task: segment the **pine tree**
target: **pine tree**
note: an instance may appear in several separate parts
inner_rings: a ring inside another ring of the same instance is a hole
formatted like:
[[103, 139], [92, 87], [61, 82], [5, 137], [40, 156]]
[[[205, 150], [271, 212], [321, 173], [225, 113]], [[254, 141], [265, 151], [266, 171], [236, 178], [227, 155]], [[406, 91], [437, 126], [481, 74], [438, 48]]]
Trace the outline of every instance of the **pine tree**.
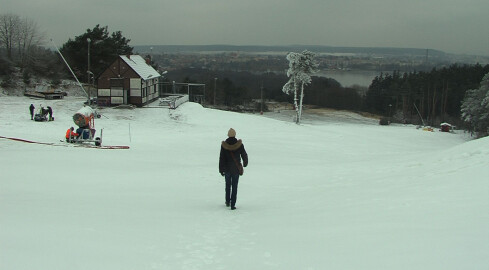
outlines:
[[467, 90], [466, 94], [461, 107], [462, 119], [469, 124], [469, 128], [472, 132], [476, 132], [480, 136], [485, 136], [488, 134], [489, 122], [489, 73], [487, 73], [482, 80], [478, 89]]
[[120, 31], [109, 33], [108, 26], [102, 27], [98, 24], [92, 29], [87, 29], [86, 33], [75, 37], [74, 39], [69, 39], [60, 49], [62, 53], [74, 70], [77, 76], [83, 81], [88, 81], [88, 50], [90, 50], [90, 72], [93, 72], [94, 77], [98, 77], [119, 55], [125, 55], [132, 54], [133, 48], [129, 45], [130, 39], [125, 38]]

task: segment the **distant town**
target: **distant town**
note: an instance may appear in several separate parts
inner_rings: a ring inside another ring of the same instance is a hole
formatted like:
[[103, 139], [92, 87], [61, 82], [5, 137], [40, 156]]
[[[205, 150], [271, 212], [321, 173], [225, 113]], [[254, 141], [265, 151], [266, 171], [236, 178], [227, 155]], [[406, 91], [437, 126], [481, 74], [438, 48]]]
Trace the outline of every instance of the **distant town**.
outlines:
[[437, 50], [428, 49], [378, 48], [362, 48], [315, 46], [237, 46], [223, 45], [193, 46], [159, 45], [157, 46], [134, 46], [135, 52], [144, 55], [151, 55], [153, 60], [161, 70], [170, 71], [185, 68], [194, 68], [216, 70], [250, 71], [255, 73], [274, 72], [284, 72], [287, 68], [287, 61], [285, 57], [288, 52], [308, 50], [316, 53], [320, 71], [364, 71], [387, 72], [398, 71], [403, 72], [428, 71], [434, 68], [441, 68], [456, 64], [479, 64], [484, 65], [489, 63], [489, 57], [485, 56], [460, 55], [450, 54]]

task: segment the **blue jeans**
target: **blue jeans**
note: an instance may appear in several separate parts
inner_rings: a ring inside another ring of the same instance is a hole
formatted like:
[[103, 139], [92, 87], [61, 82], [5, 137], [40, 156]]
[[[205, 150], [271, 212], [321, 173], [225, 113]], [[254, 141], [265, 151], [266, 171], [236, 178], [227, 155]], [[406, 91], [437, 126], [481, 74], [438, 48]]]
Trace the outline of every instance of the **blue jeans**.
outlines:
[[225, 189], [225, 198], [226, 204], [230, 203], [232, 207], [234, 207], [236, 203], [237, 195], [238, 184], [239, 178], [239, 174], [237, 174], [225, 173], [225, 180], [226, 184]]

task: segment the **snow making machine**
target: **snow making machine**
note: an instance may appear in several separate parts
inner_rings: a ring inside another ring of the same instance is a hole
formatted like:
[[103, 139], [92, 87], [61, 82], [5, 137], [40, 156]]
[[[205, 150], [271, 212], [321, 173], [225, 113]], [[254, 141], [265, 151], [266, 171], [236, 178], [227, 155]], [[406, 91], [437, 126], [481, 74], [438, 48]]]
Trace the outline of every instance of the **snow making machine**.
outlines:
[[94, 127], [94, 123], [95, 117], [99, 118], [99, 116], [93, 108], [86, 106], [76, 112], [73, 117], [73, 122], [79, 127], [75, 130], [78, 135], [77, 137], [69, 138], [71, 142], [76, 143], [84, 144], [89, 143], [93, 143], [97, 146], [101, 146], [102, 142], [102, 129], [100, 133], [100, 137], [95, 137], [95, 133], [96, 131]]

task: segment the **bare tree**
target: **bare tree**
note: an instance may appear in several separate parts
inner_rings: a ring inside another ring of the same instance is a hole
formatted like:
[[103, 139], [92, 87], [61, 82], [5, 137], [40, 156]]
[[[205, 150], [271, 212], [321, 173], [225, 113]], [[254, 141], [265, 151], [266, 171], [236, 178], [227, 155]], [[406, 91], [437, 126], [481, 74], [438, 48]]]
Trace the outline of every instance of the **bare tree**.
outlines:
[[12, 54], [14, 42], [17, 38], [18, 31], [21, 20], [18, 15], [7, 13], [9, 14], [0, 14], [0, 44], [5, 48], [8, 59], [12, 60], [13, 54]]
[[44, 40], [45, 34], [41, 33], [37, 25], [34, 21], [27, 19], [23, 19], [23, 20], [20, 26], [17, 42], [17, 46], [20, 63], [23, 68], [29, 59], [29, 58], [33, 58], [36, 51], [35, 48], [44, 45]]
[[44, 45], [44, 34], [39, 29], [35, 22], [27, 18], [22, 18], [17, 15], [8, 13], [10, 14], [0, 14], [0, 46], [5, 48], [7, 57], [9, 59], [18, 61], [21, 67], [24, 67], [28, 58], [32, 57], [32, 53], [35, 52], [35, 48]]

